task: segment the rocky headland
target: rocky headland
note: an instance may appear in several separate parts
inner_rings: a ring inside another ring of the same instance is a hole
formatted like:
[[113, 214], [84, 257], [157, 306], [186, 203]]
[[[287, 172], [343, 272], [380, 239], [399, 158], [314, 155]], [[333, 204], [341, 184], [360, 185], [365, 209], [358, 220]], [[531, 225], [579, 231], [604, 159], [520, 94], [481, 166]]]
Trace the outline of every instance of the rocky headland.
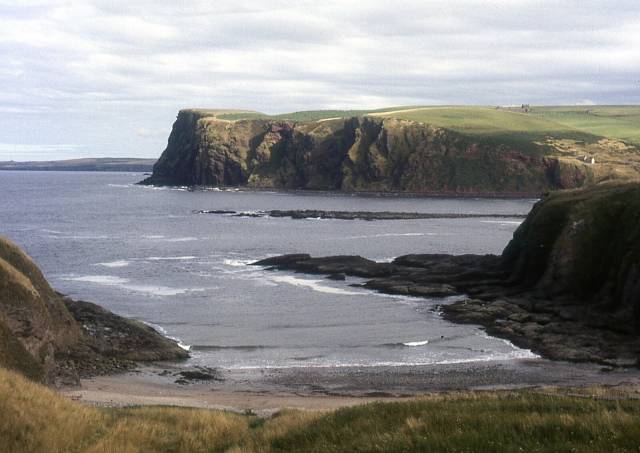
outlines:
[[[172, 129], [166, 148], [153, 168], [153, 174], [142, 184], [192, 186], [244, 186], [254, 188], [267, 188], [369, 192], [389, 192], [464, 195], [538, 195], [543, 191], [579, 187], [603, 178], [594, 167], [570, 154], [547, 141], [524, 140], [525, 132], [504, 140], [470, 136], [450, 129], [404, 119], [368, 116], [326, 119], [315, 121], [279, 121], [265, 118], [230, 120], [218, 118], [214, 111], [189, 109], [180, 111]], [[618, 174], [616, 169], [607, 172], [607, 178]]]
[[137, 361], [178, 360], [189, 356], [176, 342], [166, 338], [145, 324], [118, 316], [92, 303], [71, 300], [53, 290], [37, 266], [21, 249], [6, 238], [0, 237], [0, 366], [18, 371], [35, 380], [55, 385], [77, 383], [80, 377], [107, 374], [132, 368]]
[[466, 296], [462, 301], [437, 306], [445, 318], [456, 322], [482, 325], [490, 334], [508, 339], [518, 346], [529, 349], [551, 359], [602, 363], [611, 366], [638, 366], [640, 357], [640, 182], [598, 184], [590, 188], [553, 192], [537, 203], [501, 255], [410, 255], [399, 257], [390, 263], [379, 263], [357, 256], [341, 256], [314, 258], [305, 254], [287, 255], [265, 259], [254, 264], [271, 268], [324, 275], [338, 279], [346, 275], [367, 278], [364, 287], [387, 293], [426, 297]]
[[4, 170], [15, 171], [74, 171], [123, 172], [150, 172], [155, 164], [155, 159], [132, 158], [81, 158], [77, 159], [72, 159], [52, 161], [0, 161], [0, 171]]
[[279, 210], [255, 211], [211, 210], [200, 210], [195, 212], [199, 214], [224, 215], [238, 217], [272, 217], [279, 218], [286, 217], [294, 219], [323, 219], [346, 220], [364, 220], [368, 221], [381, 220], [396, 220], [441, 219], [482, 218], [512, 218], [525, 217], [520, 215], [510, 214], [483, 214], [461, 213], [433, 213], [411, 212], [369, 211], [337, 211], [315, 210]]

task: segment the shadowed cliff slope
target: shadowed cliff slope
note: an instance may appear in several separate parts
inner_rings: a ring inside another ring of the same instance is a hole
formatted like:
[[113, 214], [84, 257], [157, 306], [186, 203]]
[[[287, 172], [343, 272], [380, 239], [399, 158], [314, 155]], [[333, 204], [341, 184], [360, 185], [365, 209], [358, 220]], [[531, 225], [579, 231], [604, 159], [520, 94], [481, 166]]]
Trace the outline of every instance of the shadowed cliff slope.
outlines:
[[6, 358], [13, 368], [26, 371], [29, 375], [43, 377], [50, 375], [55, 367], [55, 350], [63, 350], [78, 342], [82, 335], [79, 327], [67, 310], [62, 300], [51, 288], [33, 261], [14, 244], [0, 237], [0, 326], [4, 326], [2, 338], [6, 338], [0, 346]]
[[172, 341], [165, 338], [146, 325], [119, 317], [93, 304], [73, 300], [63, 297], [52, 289], [34, 262], [18, 247], [0, 235], [0, 365], [19, 371], [29, 377], [51, 383], [76, 381], [78, 375], [99, 374], [103, 372], [112, 372], [120, 368], [126, 368], [131, 360], [155, 360], [184, 358], [188, 355]]
[[570, 295], [609, 313], [616, 313], [629, 330], [640, 331], [640, 182], [616, 183], [610, 182], [597, 185], [588, 189], [565, 191], [550, 194], [535, 206], [524, 223], [517, 230], [502, 256], [506, 269], [511, 269], [511, 281], [533, 288], [550, 296]]
[[304, 253], [268, 258], [255, 263], [273, 269], [283, 269], [331, 276], [356, 276], [370, 279], [362, 286], [386, 293], [432, 298], [460, 295], [465, 297], [457, 302], [445, 303], [439, 308], [447, 320], [482, 325], [490, 334], [509, 339], [517, 345], [553, 359], [596, 362], [616, 366], [640, 366], [640, 181], [602, 183], [589, 187], [552, 193], [537, 203], [501, 255], [465, 255], [415, 254], [398, 257], [390, 263], [380, 263], [356, 256], [312, 257]]
[[613, 165], [591, 165], [576, 156], [581, 152], [587, 153], [613, 146], [589, 136], [594, 143], [577, 145], [575, 140], [555, 140], [551, 137], [513, 133], [490, 138], [464, 134], [449, 128], [438, 127], [420, 122], [390, 117], [369, 116], [327, 119], [309, 122], [280, 121], [268, 118], [229, 120], [203, 110], [181, 110], [173, 127], [167, 147], [154, 167], [153, 175], [142, 182], [147, 184], [201, 186], [241, 186], [271, 188], [361, 191], [380, 191], [463, 194], [468, 193], [538, 194], [545, 190], [579, 187], [587, 183], [610, 178], [635, 176], [639, 172], [635, 166]]

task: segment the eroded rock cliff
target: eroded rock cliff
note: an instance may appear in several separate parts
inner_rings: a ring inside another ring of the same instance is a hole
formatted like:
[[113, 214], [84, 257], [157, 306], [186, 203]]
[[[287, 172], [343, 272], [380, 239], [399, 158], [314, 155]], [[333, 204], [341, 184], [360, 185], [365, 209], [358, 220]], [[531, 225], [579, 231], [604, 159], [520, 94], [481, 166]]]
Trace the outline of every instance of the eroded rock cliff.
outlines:
[[361, 191], [388, 191], [426, 193], [474, 194], [478, 193], [537, 194], [545, 190], [582, 186], [592, 175], [588, 165], [545, 155], [543, 144], [534, 145], [534, 151], [506, 144], [477, 141], [454, 131], [412, 121], [391, 118], [359, 117], [325, 120], [314, 122], [279, 122], [263, 119], [230, 121], [219, 119], [199, 110], [181, 110], [173, 127], [167, 147], [154, 167], [153, 175], [142, 182], [147, 184], [199, 186], [246, 186], [260, 188], [274, 188]]
[[588, 189], [564, 191], [550, 194], [535, 206], [525, 221], [518, 229], [502, 256], [505, 268], [511, 270], [510, 278], [512, 282], [532, 288], [548, 297], [567, 296], [577, 299], [618, 319], [613, 325], [616, 329], [640, 332], [640, 182], [619, 183], [610, 182], [596, 185]]
[[52, 289], [35, 263], [17, 246], [7, 239], [0, 236], [0, 365], [23, 373], [31, 378], [49, 383], [72, 382], [79, 376], [112, 372], [130, 366], [130, 360], [156, 360], [186, 358], [188, 354], [174, 342], [163, 337], [149, 327], [137, 322], [125, 319], [89, 303], [74, 301], [63, 297]]

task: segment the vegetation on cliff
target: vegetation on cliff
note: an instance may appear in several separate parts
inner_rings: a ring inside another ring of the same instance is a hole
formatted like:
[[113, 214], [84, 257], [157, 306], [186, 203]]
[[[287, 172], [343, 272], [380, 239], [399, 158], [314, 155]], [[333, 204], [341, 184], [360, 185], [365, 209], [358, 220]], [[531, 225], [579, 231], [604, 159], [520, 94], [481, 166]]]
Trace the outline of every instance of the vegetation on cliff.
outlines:
[[481, 325], [491, 334], [509, 339], [517, 345], [553, 359], [594, 362], [615, 366], [640, 366], [640, 182], [606, 182], [589, 187], [552, 193], [537, 203], [501, 256], [418, 254], [399, 257], [389, 263], [378, 263], [358, 256], [341, 256], [313, 258], [305, 253], [268, 258], [254, 264], [272, 268], [343, 277], [347, 275], [370, 278], [363, 286], [382, 292], [432, 298], [464, 294], [466, 299], [439, 307], [446, 318], [453, 321]]
[[547, 196], [535, 206], [526, 220], [515, 233], [513, 239], [502, 254], [506, 268], [512, 269], [511, 281], [527, 285], [552, 296], [569, 295], [609, 313], [616, 313], [620, 320], [620, 329], [640, 331], [640, 184], [636, 182], [622, 183], [608, 182], [587, 189], [556, 192]]
[[[525, 113], [507, 109], [472, 107], [401, 107], [374, 111], [328, 111], [300, 112], [271, 117], [255, 112], [226, 112], [218, 110], [182, 110], [174, 124], [167, 148], [154, 167], [153, 175], [143, 183], [173, 185], [240, 186], [321, 190], [467, 193], [539, 194], [543, 190], [570, 188], [607, 179], [633, 178], [640, 176], [640, 152], [634, 143], [633, 127], [636, 116], [631, 115], [617, 127], [603, 128], [595, 121], [580, 123], [556, 110], [547, 115], [538, 109]], [[615, 122], [614, 114], [608, 111], [607, 124]], [[630, 142], [622, 142], [619, 136], [627, 137]], [[559, 122], [547, 117], [561, 117]]]
[[131, 360], [154, 360], [183, 358], [188, 355], [174, 342], [165, 338], [146, 325], [122, 318], [93, 304], [71, 300], [63, 297], [52, 289], [34, 262], [17, 246], [5, 238], [0, 237], [0, 366], [18, 371], [31, 378], [49, 383], [77, 381], [78, 375], [98, 374], [128, 367]]
[[375, 403], [324, 413], [284, 410], [268, 418], [197, 409], [161, 407], [115, 408], [97, 408], [80, 405], [18, 375], [0, 368], [0, 444], [7, 451], [51, 452], [156, 451], [197, 452], [222, 451], [255, 452], [286, 451], [436, 451], [443, 452], [476, 451], [496, 452], [511, 451], [635, 451], [640, 441], [640, 402], [636, 399], [623, 399], [625, 395], [612, 390], [589, 391], [573, 391], [579, 396], [565, 396], [548, 388], [543, 394], [532, 391], [466, 393], [432, 396], [396, 403]]

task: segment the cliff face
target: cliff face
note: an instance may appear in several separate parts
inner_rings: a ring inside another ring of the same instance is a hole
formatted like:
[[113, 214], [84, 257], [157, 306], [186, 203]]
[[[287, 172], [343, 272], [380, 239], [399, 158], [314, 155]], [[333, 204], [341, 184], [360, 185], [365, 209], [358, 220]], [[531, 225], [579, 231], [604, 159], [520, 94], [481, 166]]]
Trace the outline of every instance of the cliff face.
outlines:
[[261, 188], [316, 189], [321, 190], [468, 193], [521, 193], [536, 194], [543, 190], [578, 187], [591, 178], [588, 166], [536, 153], [526, 152], [505, 144], [490, 144], [475, 142], [455, 132], [411, 121], [388, 118], [360, 117], [303, 123], [277, 122], [260, 119], [256, 120], [224, 121], [195, 110], [182, 110], [174, 124], [167, 147], [154, 167], [153, 175], [142, 183], [166, 185], [245, 186]]
[[565, 296], [585, 302], [605, 313], [613, 313], [620, 321], [616, 328], [640, 332], [640, 183], [603, 183], [590, 188], [552, 193], [536, 205], [526, 220], [518, 229], [502, 256], [506, 268], [512, 270], [511, 278], [514, 283], [522, 284], [550, 297], [560, 297]]
[[66, 309], [61, 299], [50, 287], [33, 261], [16, 246], [5, 239], [0, 238], [0, 325], [4, 326], [4, 341], [1, 346], [7, 361], [16, 368], [27, 370], [31, 376], [45, 377], [51, 374], [55, 365], [55, 352], [66, 348], [78, 342], [81, 337], [80, 329]]
[[[120, 360], [156, 360], [186, 357], [186, 352], [148, 327], [115, 315], [92, 304], [65, 299], [52, 289], [34, 262], [14, 244], [0, 236], [0, 365], [19, 371], [31, 378], [52, 383], [59, 381], [73, 381], [87, 369], [108, 372], [124, 365]], [[93, 316], [86, 316], [88, 310]], [[108, 338], [110, 332], [114, 339]]]
[[331, 276], [346, 275], [368, 279], [363, 286], [385, 293], [435, 298], [457, 295], [465, 297], [461, 300], [439, 306], [446, 320], [483, 326], [489, 334], [508, 339], [518, 346], [557, 360], [585, 361], [616, 366], [640, 366], [640, 181], [630, 182], [607, 182], [584, 188], [551, 193], [537, 204], [516, 232], [501, 256], [485, 255], [414, 254], [399, 257], [391, 262], [377, 262], [356, 256], [312, 257], [304, 253], [273, 257], [254, 263], [268, 268]]

